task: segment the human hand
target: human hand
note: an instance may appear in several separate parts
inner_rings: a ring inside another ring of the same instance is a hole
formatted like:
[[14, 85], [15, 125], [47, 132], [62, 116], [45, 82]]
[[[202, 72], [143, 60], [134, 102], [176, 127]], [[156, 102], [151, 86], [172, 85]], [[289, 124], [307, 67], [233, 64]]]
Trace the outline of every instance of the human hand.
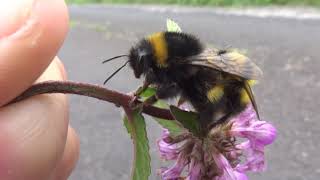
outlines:
[[[78, 158], [79, 150], [79, 141], [74, 131], [68, 124], [68, 102], [64, 94], [54, 94], [52, 95], [41, 95], [32, 97], [20, 102], [0, 108], [0, 179], [11, 180], [66, 180], [74, 167]], [[68, 18], [66, 5], [63, 0], [12, 0], [8, 1], [1, 1], [0, 10], [0, 106], [2, 106], [10, 101], [36, 82], [48, 80], [66, 80], [66, 74], [63, 65], [56, 56], [57, 52], [62, 44], [68, 29]]]

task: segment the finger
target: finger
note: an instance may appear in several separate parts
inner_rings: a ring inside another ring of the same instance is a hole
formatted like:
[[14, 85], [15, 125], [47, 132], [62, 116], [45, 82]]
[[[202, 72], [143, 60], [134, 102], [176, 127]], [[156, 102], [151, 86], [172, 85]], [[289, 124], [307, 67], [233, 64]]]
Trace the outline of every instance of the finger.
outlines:
[[54, 172], [52, 180], [67, 180], [71, 173], [74, 168], [75, 167], [79, 157], [79, 139], [75, 131], [72, 127], [69, 126], [68, 131], [67, 141], [62, 160], [59, 162]]
[[12, 0], [8, 1], [1, 1], [0, 12], [0, 106], [5, 104], [23, 91], [35, 81], [46, 68], [56, 54], [64, 39], [68, 28], [68, 18], [66, 5], [63, 0]]
[[42, 74], [41, 75], [34, 83], [45, 82], [43, 81], [54, 80], [66, 80], [66, 71], [63, 64], [62, 64], [61, 60], [57, 57], [55, 57], [50, 65], [53, 68], [47, 68], [47, 70]]
[[[65, 95], [59, 94], [54, 94], [50, 95], [40, 95], [32, 97], [20, 102], [4, 107], [0, 109], [0, 115], [1, 119], [0, 124], [0, 179], [13, 180], [21, 180], [25, 179], [40, 180], [48, 179], [60, 161], [64, 151], [67, 136], [68, 122], [68, 102]], [[58, 65], [57, 60], [54, 60], [46, 70], [40, 79], [43, 80], [62, 80], [63, 76]]]
[[65, 67], [61, 60], [60, 59], [56, 57], [55, 59], [58, 67], [60, 70], [63, 80], [67, 80], [67, 73], [65, 69]]

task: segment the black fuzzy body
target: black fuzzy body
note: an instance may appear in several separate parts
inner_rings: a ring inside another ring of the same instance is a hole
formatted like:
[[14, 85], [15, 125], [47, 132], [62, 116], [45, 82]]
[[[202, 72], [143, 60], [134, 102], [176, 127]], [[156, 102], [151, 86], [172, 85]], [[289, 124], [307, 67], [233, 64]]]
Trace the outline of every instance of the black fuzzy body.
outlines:
[[[145, 81], [149, 83], [157, 86], [156, 96], [160, 99], [167, 99], [180, 95], [187, 100], [194, 106], [195, 110], [199, 112], [200, 116], [200, 120], [202, 127], [207, 128], [214, 124], [226, 121], [230, 117], [242, 111], [246, 107], [241, 102], [241, 93], [240, 93], [244, 86], [243, 81], [238, 78], [233, 78], [230, 74], [210, 68], [190, 65], [184, 61], [189, 57], [200, 54], [204, 50], [203, 46], [197, 38], [191, 35], [183, 33], [168, 32], [164, 32], [163, 36], [167, 45], [167, 50], [168, 56], [166, 60], [167, 66], [165, 67], [160, 67], [158, 63], [159, 62], [154, 53], [154, 48], [150, 42], [146, 39], [141, 40], [137, 45], [131, 48], [129, 55], [129, 63], [133, 70], [136, 77], [138, 78], [143, 74], [145, 77]], [[222, 83], [224, 87], [224, 95], [216, 102], [210, 101], [207, 96], [208, 91], [217, 85], [221, 85]], [[225, 83], [227, 78], [229, 83]]]

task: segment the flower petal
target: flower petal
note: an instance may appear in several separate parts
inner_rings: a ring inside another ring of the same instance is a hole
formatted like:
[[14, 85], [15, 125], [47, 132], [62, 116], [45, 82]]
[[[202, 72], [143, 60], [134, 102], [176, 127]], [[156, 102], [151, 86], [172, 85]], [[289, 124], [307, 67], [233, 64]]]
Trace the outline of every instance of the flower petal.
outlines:
[[234, 173], [236, 177], [237, 180], [248, 180], [248, 178], [246, 174], [236, 171], [234, 171]]
[[166, 160], [173, 160], [177, 159], [177, 158], [179, 154], [179, 152], [176, 147], [175, 144], [169, 145], [171, 144], [165, 143], [165, 142], [161, 140], [162, 141], [158, 141], [158, 146], [161, 158], [165, 159]]
[[241, 137], [250, 139], [252, 142], [253, 143], [259, 145], [267, 145], [272, 143], [276, 137], [276, 129], [269, 123], [265, 121], [255, 121], [254, 123], [253, 121], [249, 127], [238, 127], [233, 125], [230, 131], [231, 135], [238, 137]]
[[198, 180], [200, 178], [200, 174], [201, 168], [202, 167], [200, 163], [198, 161], [198, 164], [195, 160], [191, 160], [190, 166], [188, 172], [189, 170], [189, 173], [187, 179], [190, 180]]
[[266, 145], [270, 144], [275, 140], [277, 132], [274, 126], [271, 124], [264, 121], [258, 121], [252, 125], [252, 129], [254, 129], [254, 131], [252, 131], [251, 137], [250, 139], [255, 141], [255, 142], [259, 144]]
[[181, 157], [183, 156], [179, 155], [178, 159], [175, 163], [171, 168], [162, 168], [161, 171], [161, 175], [163, 180], [171, 180], [178, 179], [180, 176], [184, 168], [187, 164], [187, 160]]
[[266, 169], [265, 162], [263, 147], [258, 147], [252, 146], [251, 142], [249, 140], [238, 145], [237, 148], [241, 149], [242, 150], [244, 155], [245, 155], [245, 159], [244, 163], [239, 164], [235, 169], [240, 172], [252, 171], [255, 172], [261, 172], [265, 170]]
[[157, 141], [157, 143], [159, 150], [161, 158], [165, 159], [166, 160], [174, 160], [178, 158], [179, 152], [178, 148], [176, 144], [170, 144], [166, 142], [166, 138], [167, 140], [169, 137], [169, 131], [166, 129], [164, 129], [163, 132], [161, 139]]
[[221, 154], [215, 154], [214, 152], [213, 156], [214, 160], [215, 160], [216, 164], [221, 171], [222, 171], [222, 175], [218, 177], [215, 177], [214, 180], [237, 180], [237, 178], [235, 174], [233, 169], [226, 158]]
[[232, 122], [234, 126], [239, 127], [245, 127], [249, 126], [252, 121], [256, 121], [258, 120], [256, 114], [256, 113], [252, 105], [248, 105], [247, 108], [238, 115], [229, 121]]

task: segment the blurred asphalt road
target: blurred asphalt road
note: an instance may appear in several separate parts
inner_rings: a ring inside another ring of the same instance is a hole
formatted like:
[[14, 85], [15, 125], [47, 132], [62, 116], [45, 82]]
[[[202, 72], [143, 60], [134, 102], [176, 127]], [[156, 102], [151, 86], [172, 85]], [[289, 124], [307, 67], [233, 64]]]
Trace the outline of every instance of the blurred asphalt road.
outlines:
[[[71, 29], [68, 37], [60, 52], [60, 56], [65, 64], [71, 80], [98, 84], [102, 84], [106, 77], [125, 61], [121, 59], [102, 65], [101, 60], [120, 54], [127, 53], [128, 49], [138, 39], [156, 31], [164, 30], [167, 16], [178, 22], [184, 31], [196, 34], [207, 43], [221, 48], [230, 46], [246, 50], [248, 55], [264, 70], [264, 77], [254, 89], [262, 118], [270, 121], [279, 129], [278, 137], [275, 143], [267, 148], [266, 152], [268, 169], [264, 174], [250, 174], [251, 179], [266, 180], [317, 180], [320, 176], [320, 117], [319, 113], [320, 101], [320, 22], [316, 19], [304, 20], [273, 17], [263, 18], [230, 15], [219, 13], [209, 9], [193, 11], [189, 9], [179, 11], [169, 8], [138, 8], [102, 6], [70, 6], [71, 18]], [[80, 135], [81, 143], [81, 155], [79, 163], [70, 180], [129, 180], [132, 157], [132, 148], [130, 139], [122, 125], [120, 117], [120, 109], [108, 103], [89, 98], [77, 96], [71, 96], [71, 123]], [[111, 80], [106, 86], [124, 92], [129, 92], [135, 89], [141, 82], [134, 78], [130, 69], [126, 68]], [[152, 172], [150, 179], [159, 179], [156, 174], [156, 169], [160, 167], [161, 163], [157, 155], [155, 140], [160, 134], [160, 129], [156, 123], [149, 119], [147, 119], [150, 140], [151, 138]]]

